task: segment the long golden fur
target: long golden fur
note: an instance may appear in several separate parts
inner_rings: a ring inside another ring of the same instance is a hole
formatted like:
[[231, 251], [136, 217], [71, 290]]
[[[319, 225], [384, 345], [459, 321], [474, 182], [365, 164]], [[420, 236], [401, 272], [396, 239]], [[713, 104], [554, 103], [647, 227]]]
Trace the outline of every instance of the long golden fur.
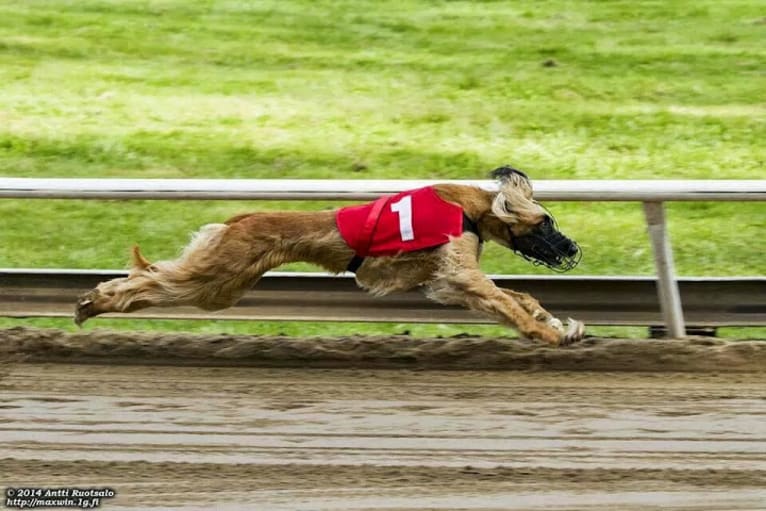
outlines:
[[[334, 211], [317, 212], [259, 212], [235, 217], [222, 224], [210, 224], [202, 227], [177, 260], [150, 263], [135, 246], [133, 253], [133, 267], [128, 276], [101, 283], [78, 300], [74, 321], [80, 324], [89, 318], [106, 312], [130, 312], [152, 306], [193, 305], [210, 311], [230, 307], [269, 270], [286, 263], [300, 261], [314, 263], [334, 273], [343, 272], [354, 255], [341, 236], [336, 226]], [[497, 287], [479, 268], [481, 245], [475, 233], [465, 232], [441, 247], [391, 256], [366, 258], [355, 274], [358, 285], [376, 296], [421, 287], [429, 298], [440, 303], [462, 305], [518, 330], [523, 336], [555, 345], [572, 343], [584, 337], [584, 324], [570, 319], [568, 329], [528, 294]], [[501, 180], [499, 192], [493, 192], [474, 187], [452, 184], [437, 184], [434, 189], [442, 199], [460, 205], [468, 216], [476, 222], [482, 238], [512, 248], [511, 236], [522, 236], [541, 223], [547, 213], [532, 197], [532, 188], [525, 176], [513, 174]]]

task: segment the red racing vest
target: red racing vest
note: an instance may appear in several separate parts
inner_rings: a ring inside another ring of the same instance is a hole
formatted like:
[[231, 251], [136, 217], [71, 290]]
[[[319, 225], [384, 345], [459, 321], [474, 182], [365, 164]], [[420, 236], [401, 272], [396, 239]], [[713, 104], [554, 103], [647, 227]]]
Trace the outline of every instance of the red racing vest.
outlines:
[[459, 237], [463, 231], [463, 209], [459, 206], [445, 201], [436, 193], [433, 186], [407, 191], [391, 196], [384, 196], [373, 202], [357, 206], [344, 207], [338, 210], [336, 216], [336, 224], [342, 237], [348, 245], [359, 257], [394, 255], [398, 253], [419, 250], [434, 247], [448, 243], [451, 237]]

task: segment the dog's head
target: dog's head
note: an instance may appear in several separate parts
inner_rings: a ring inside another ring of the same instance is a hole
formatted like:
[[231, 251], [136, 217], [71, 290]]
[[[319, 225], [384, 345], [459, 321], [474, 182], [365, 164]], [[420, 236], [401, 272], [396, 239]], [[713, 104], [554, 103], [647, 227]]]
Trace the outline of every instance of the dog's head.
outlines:
[[485, 216], [482, 222], [482, 229], [488, 238], [512, 250], [531, 262], [544, 265], [551, 269], [561, 272], [569, 271], [579, 263], [582, 254], [579, 246], [560, 232], [552, 215], [544, 207], [534, 200], [532, 186], [526, 174], [514, 168], [506, 166], [494, 170], [490, 175], [499, 183], [499, 191], [493, 200], [490, 214]]

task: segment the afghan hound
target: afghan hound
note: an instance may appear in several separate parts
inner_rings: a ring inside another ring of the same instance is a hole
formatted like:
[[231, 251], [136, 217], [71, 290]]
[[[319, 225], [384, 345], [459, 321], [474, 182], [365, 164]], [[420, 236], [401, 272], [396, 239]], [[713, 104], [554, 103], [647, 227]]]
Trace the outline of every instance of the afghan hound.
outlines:
[[533, 199], [532, 185], [525, 173], [507, 166], [493, 170], [492, 177], [498, 181], [498, 192], [459, 184], [441, 184], [381, 197], [372, 203], [319, 212], [258, 212], [236, 216], [223, 223], [204, 225], [177, 259], [150, 263], [135, 246], [133, 250], [133, 266], [127, 277], [104, 282], [78, 299], [74, 321], [79, 325], [91, 317], [110, 312], [130, 312], [153, 306], [193, 305], [206, 310], [217, 310], [232, 306], [268, 271], [285, 263], [301, 261], [314, 263], [334, 273], [353, 271], [359, 286], [378, 296], [420, 287], [427, 297], [439, 303], [460, 305], [518, 330], [523, 336], [559, 346], [583, 339], [585, 327], [581, 322], [570, 319], [566, 327], [527, 293], [497, 287], [480, 269], [479, 260], [484, 240], [495, 242], [530, 260], [558, 271], [568, 271], [578, 263], [582, 252], [576, 243], [560, 233], [550, 213]]

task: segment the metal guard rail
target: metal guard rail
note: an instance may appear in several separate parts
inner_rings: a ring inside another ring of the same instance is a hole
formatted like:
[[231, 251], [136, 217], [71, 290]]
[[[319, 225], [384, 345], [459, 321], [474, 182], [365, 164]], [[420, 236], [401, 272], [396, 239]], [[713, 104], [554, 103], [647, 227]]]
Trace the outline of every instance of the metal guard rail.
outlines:
[[[61, 179], [35, 178], [0, 178], [0, 198], [93, 199], [277, 200], [367, 200], [381, 195], [438, 183], [449, 182], [478, 186], [491, 190], [497, 187], [492, 181], [440, 180], [231, 180], [209, 179]], [[675, 275], [672, 251], [667, 233], [663, 201], [766, 201], [766, 180], [634, 180], [576, 181], [543, 180], [534, 182], [535, 196], [538, 200], [557, 201], [642, 201], [657, 270], [656, 289], [664, 324], [670, 336], [676, 338], [685, 336], [685, 321], [678, 281]], [[547, 281], [561, 283], [556, 279], [548, 278]]]
[[[0, 198], [79, 199], [125, 199], [244, 200], [369, 200], [383, 195], [440, 183], [452, 183], [477, 186], [489, 190], [497, 190], [497, 185], [491, 180], [397, 180], [231, 179], [82, 179], [60, 178], [0, 178]], [[542, 201], [639, 201], [643, 202], [684, 201], [766, 201], [766, 180], [534, 180], [535, 198]]]
[[[216, 312], [207, 312], [191, 307], [151, 308], [129, 314], [109, 314], [104, 317], [134, 317], [168, 319], [220, 319], [391, 322], [486, 323], [490, 321], [465, 309], [440, 305], [428, 300], [418, 290], [381, 297], [374, 297], [358, 289], [351, 274], [333, 275], [313, 273], [269, 272], [234, 307]], [[652, 277], [628, 277], [512, 276], [494, 275], [493, 279], [498, 286], [528, 291], [540, 299], [558, 318], [575, 317], [593, 325], [660, 325], [662, 321], [655, 282]], [[125, 271], [95, 270], [62, 270], [0, 269], [0, 309], [6, 317], [72, 317], [75, 297], [102, 281], [127, 276]], [[679, 287], [689, 324], [706, 327], [766, 325], [766, 277], [760, 278], [679, 278]]]

